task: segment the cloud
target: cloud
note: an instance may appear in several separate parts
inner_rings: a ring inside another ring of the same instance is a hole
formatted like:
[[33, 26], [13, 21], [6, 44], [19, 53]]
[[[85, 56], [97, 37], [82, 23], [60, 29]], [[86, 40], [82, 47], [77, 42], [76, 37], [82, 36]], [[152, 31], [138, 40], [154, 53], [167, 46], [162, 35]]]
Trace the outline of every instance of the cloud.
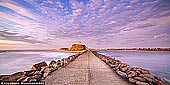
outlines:
[[170, 34], [164, 33], [162, 34], [156, 35], [152, 38], [156, 39], [154, 40], [162, 38], [166, 38], [170, 39]]
[[129, 43], [128, 46], [141, 46], [145, 44], [149, 45], [152, 42], [159, 46], [160, 44], [155, 43], [163, 43], [168, 47], [167, 41], [161, 38], [157, 37], [155, 38], [163, 41], [160, 42], [154, 41], [153, 36], [158, 35], [165, 33], [169, 34], [170, 12], [169, 2], [165, 0], [146, 1], [136, 0], [123, 0], [119, 1], [105, 0], [85, 0], [81, 1], [77, 0], [59, 1], [51, 0], [41, 1], [29, 0], [21, 2], [22, 4], [16, 1], [1, 1], [0, 4], [3, 7], [14, 11], [4, 10], [6, 11], [0, 11], [0, 26], [3, 27], [0, 31], [0, 39], [4, 39], [14, 41], [18, 41], [30, 43], [30, 45], [36, 44], [42, 46], [42, 44], [47, 46], [58, 47], [66, 45], [69, 46], [71, 42], [76, 42], [81, 41], [86, 43], [92, 47], [100, 47], [119, 46], [119, 47], [123, 46], [127, 47], [126, 44]]

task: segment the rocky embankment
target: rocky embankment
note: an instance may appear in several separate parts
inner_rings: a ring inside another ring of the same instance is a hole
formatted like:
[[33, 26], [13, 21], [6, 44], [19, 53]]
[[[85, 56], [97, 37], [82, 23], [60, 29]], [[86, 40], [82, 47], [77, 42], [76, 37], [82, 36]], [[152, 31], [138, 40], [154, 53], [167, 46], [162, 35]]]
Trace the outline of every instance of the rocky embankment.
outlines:
[[31, 70], [30, 71], [18, 72], [11, 75], [0, 75], [0, 81], [12, 81], [27, 82], [31, 82], [42, 81], [49, 75], [53, 72], [64, 67], [69, 64], [69, 62], [73, 61], [79, 56], [85, 52], [80, 52], [82, 53], [78, 53], [74, 55], [69, 56], [68, 58], [64, 58], [60, 60], [54, 61], [56, 60], [52, 60], [48, 66], [45, 61], [38, 63], [32, 66]]
[[99, 58], [112, 68], [115, 72], [116, 70], [116, 73], [126, 80], [127, 80], [133, 84], [140, 85], [170, 85], [167, 81], [162, 78], [159, 77], [150, 73], [149, 70], [144, 69], [140, 67], [133, 67], [125, 63], [123, 63], [119, 60], [114, 59], [116, 58], [111, 58], [107, 56], [100, 54], [95, 51], [92, 51], [94, 55]]

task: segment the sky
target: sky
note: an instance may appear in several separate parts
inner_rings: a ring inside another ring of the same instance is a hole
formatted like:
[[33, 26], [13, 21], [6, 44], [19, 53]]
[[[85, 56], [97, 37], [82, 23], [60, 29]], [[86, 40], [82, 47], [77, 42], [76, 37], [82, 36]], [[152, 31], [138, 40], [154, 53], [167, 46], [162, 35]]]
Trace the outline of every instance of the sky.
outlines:
[[0, 50], [7, 49], [51, 49], [63, 47], [70, 47], [74, 43], [81, 42], [91, 48], [110, 48], [108, 47], [117, 48], [145, 47], [170, 47], [170, 0], [0, 0]]

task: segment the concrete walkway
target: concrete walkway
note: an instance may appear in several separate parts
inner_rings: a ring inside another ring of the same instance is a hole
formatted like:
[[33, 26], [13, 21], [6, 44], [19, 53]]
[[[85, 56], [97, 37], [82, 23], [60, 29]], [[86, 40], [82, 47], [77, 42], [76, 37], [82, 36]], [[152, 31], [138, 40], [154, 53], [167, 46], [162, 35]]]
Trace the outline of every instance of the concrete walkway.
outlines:
[[65, 67], [54, 72], [49, 76], [45, 79], [45, 85], [130, 85], [129, 82], [128, 82], [124, 80], [118, 75], [107, 65], [94, 55], [92, 52], [88, 51], [87, 52], [82, 55], [81, 55], [74, 61], [70, 63]]

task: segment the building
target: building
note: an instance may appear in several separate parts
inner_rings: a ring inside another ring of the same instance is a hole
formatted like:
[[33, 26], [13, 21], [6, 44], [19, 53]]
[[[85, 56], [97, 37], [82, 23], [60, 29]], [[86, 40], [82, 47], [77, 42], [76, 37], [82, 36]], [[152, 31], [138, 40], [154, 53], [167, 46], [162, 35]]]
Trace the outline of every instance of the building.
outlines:
[[80, 43], [76, 44], [73, 44], [70, 49], [72, 51], [79, 51], [86, 50], [86, 46]]

